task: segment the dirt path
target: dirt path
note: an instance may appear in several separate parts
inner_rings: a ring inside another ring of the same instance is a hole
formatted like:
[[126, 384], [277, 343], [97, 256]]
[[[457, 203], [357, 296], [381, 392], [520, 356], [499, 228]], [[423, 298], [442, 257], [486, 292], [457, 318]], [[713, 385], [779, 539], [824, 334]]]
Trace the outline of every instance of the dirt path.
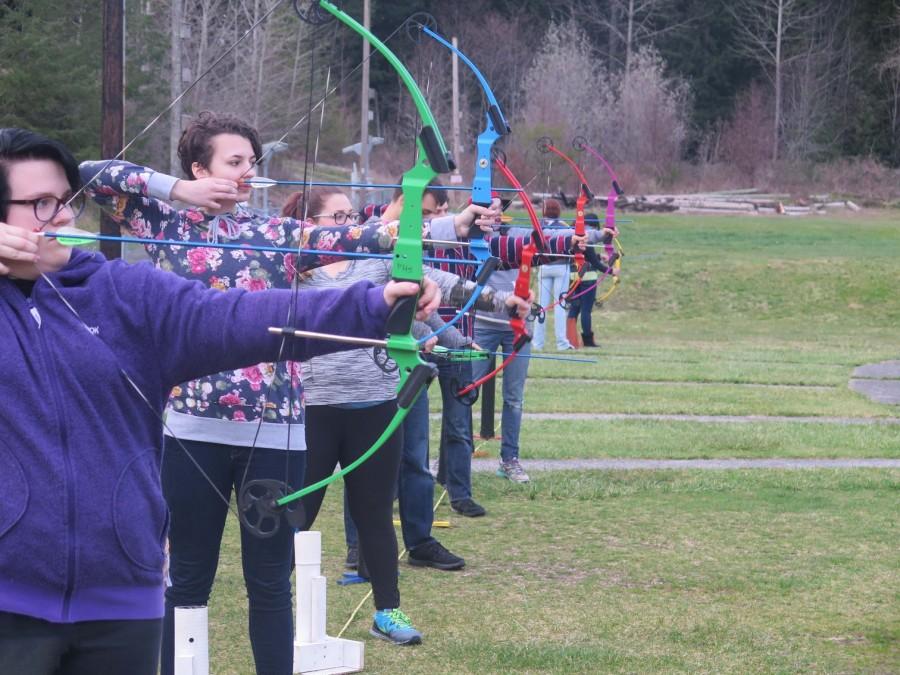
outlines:
[[[883, 468], [900, 469], [900, 459], [801, 459], [763, 458], [765, 459], [692, 459], [670, 460], [634, 459], [571, 459], [549, 460], [522, 460], [523, 465], [527, 471], [602, 470], [688, 470], [779, 469], [819, 469], [826, 468], [843, 469], [866, 468]], [[472, 470], [479, 472], [494, 472], [497, 468], [497, 459], [472, 459]]]
[[900, 361], [894, 360], [860, 366], [854, 370], [853, 377], [849, 382], [850, 389], [862, 394], [877, 403], [900, 405]]
[[809, 423], [847, 425], [900, 425], [900, 417], [869, 418], [865, 417], [790, 416], [736, 415], [713, 415], [617, 413], [526, 413], [523, 418], [531, 420], [553, 420], [558, 419], [603, 421], [608, 420], [641, 420], [680, 421], [706, 423]]

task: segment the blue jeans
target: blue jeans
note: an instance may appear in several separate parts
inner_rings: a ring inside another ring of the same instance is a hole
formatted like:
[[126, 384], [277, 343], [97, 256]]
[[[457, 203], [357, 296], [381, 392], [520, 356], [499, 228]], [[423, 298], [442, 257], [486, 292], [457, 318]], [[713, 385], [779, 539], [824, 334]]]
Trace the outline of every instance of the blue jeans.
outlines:
[[[170, 675], [174, 669], [173, 638], [175, 606], [207, 605], [217, 568], [222, 536], [229, 509], [175, 441], [166, 436], [162, 476], [162, 487], [171, 515], [169, 537], [171, 587], [166, 589], [161, 668], [163, 675]], [[292, 674], [293, 654], [293, 614], [290, 576], [293, 568], [293, 530], [283, 522], [278, 534], [269, 538], [258, 538], [241, 528], [241, 552], [244, 578], [249, 602], [249, 633], [257, 673], [276, 674]], [[181, 441], [223, 496], [230, 497], [232, 488], [239, 492], [250, 455], [250, 448], [193, 441]], [[306, 452], [255, 448], [246, 480], [269, 478], [288, 481], [292, 489], [299, 489], [303, 484]]]
[[[409, 551], [434, 540], [431, 534], [433, 521], [434, 481], [429, 468], [429, 417], [427, 392], [423, 392], [413, 405], [403, 423], [403, 442], [397, 490], [402, 534], [405, 548]], [[356, 546], [358, 541], [358, 532], [345, 499], [344, 522], [347, 547]]]
[[[556, 302], [560, 295], [568, 290], [570, 283], [569, 265], [552, 264], [540, 267], [540, 293], [539, 302], [541, 306], [546, 307]], [[573, 348], [566, 335], [566, 312], [562, 311], [558, 305], [552, 310], [556, 344], [558, 350]], [[545, 334], [545, 323], [536, 323], [534, 331], [533, 344], [535, 349], [540, 350], [544, 348]], [[549, 312], [546, 320], [549, 320]]]
[[440, 361], [438, 365], [440, 386], [443, 404], [440, 449], [440, 465], [438, 471], [438, 481], [446, 485], [451, 502], [471, 498], [471, 463], [473, 450], [472, 408], [461, 403], [453, 394], [461, 387], [472, 381], [472, 366], [470, 362], [455, 362]]
[[423, 392], [413, 405], [404, 421], [403, 430], [403, 448], [399, 476], [398, 491], [401, 528], [405, 547], [410, 551], [434, 540], [431, 534], [433, 519], [434, 497], [434, 480], [429, 467], [429, 413], [427, 392]]
[[[524, 403], [524, 390], [530, 359], [517, 357], [503, 371], [502, 386], [503, 405], [501, 423], [502, 427], [501, 460], [506, 462], [519, 457], [519, 439]], [[514, 338], [512, 331], [501, 327], [485, 327], [476, 322], [475, 341], [482, 349], [492, 352], [499, 350], [507, 354], [512, 353]], [[474, 380], [478, 379], [489, 372], [489, 361], [475, 361], [472, 365]], [[524, 346], [520, 352], [520, 356], [528, 356], [532, 352], [530, 343]], [[502, 361], [505, 357], [497, 356]]]

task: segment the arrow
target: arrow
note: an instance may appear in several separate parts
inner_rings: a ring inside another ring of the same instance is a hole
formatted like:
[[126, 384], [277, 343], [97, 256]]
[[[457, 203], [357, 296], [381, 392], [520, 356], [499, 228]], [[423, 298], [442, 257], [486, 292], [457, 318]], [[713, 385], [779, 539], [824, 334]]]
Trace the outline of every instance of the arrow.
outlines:
[[[114, 241], [124, 243], [132, 243], [144, 245], [181, 246], [199, 248], [212, 248], [232, 250], [270, 252], [285, 254], [310, 255], [319, 255], [365, 259], [379, 259], [392, 260], [393, 254], [383, 254], [335, 251], [322, 251], [311, 249], [292, 248], [269, 246], [251, 246], [218, 242], [206, 242], [187, 240], [157, 239], [148, 239], [135, 237], [104, 235], [96, 234], [69, 226], [63, 226], [55, 232], [42, 231], [37, 233], [41, 236], [56, 239], [62, 246], [83, 246], [98, 241]], [[428, 257], [422, 259], [429, 262], [479, 265], [475, 260]]]

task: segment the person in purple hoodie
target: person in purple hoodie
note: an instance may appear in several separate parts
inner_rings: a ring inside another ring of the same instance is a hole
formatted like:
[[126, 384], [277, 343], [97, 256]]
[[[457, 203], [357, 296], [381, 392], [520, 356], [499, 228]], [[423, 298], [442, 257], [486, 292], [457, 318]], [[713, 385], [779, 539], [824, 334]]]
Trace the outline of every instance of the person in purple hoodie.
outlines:
[[[26, 129], [0, 129], [0, 347], [5, 373], [0, 385], [0, 631], [0, 673], [123, 673], [151, 675], [157, 673], [162, 625], [164, 545], [169, 519], [160, 486], [162, 414], [170, 390], [177, 382], [277, 358], [281, 339], [268, 333], [267, 326], [282, 324], [291, 309], [300, 329], [365, 337], [382, 337], [389, 310], [397, 298], [419, 292], [416, 284], [392, 282], [381, 288], [364, 281], [343, 291], [217, 291], [144, 264], [134, 266], [60, 244], [56, 239], [40, 235], [71, 224], [81, 209], [81, 199], [69, 200], [81, 187], [77, 163], [64, 145]], [[294, 340], [290, 358], [300, 360], [342, 349], [338, 342]], [[427, 281], [419, 300], [420, 317], [432, 312], [440, 301], [436, 287]]]

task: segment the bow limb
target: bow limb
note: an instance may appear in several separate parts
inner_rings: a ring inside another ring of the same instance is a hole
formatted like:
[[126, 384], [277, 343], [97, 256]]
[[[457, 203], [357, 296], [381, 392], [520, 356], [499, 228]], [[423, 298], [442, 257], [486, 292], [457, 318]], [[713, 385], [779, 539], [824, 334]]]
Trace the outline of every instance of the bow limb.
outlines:
[[[484, 92], [489, 104], [485, 114], [486, 120], [485, 129], [478, 135], [476, 147], [477, 149], [472, 188], [472, 203], [486, 207], [491, 206], [493, 195], [491, 158], [495, 143], [502, 136], [510, 133], [510, 128], [488, 83], [475, 64], [457, 47], [427, 26], [418, 24], [423, 32], [458, 56], [476, 76]], [[468, 302], [442, 327], [419, 340], [420, 345], [454, 325], [471, 309], [485, 288], [490, 276], [499, 264], [499, 260], [492, 257], [483, 235], [477, 229], [469, 234], [469, 253], [481, 264], [475, 274], [476, 286]]]
[[511, 129], [488, 82], [472, 60], [449, 41], [426, 26], [420, 26], [423, 32], [456, 54], [472, 72], [478, 81], [488, 102], [486, 113], [486, 127], [478, 137], [476, 163], [472, 191], [472, 203], [484, 206], [490, 206], [492, 199], [491, 153], [495, 143], [501, 137], [510, 133]]
[[[400, 426], [414, 403], [436, 376], [436, 366], [421, 359], [417, 342], [412, 333], [419, 294], [397, 300], [388, 319], [386, 344], [388, 356], [397, 364], [399, 372], [397, 412], [379, 437], [358, 459], [340, 471], [318, 482], [289, 494], [280, 486], [272, 486], [261, 483], [249, 485], [242, 493], [247, 509], [254, 509], [265, 518], [274, 518], [277, 528], [281, 512], [295, 523], [305, 523], [305, 514], [297, 500], [310, 493], [323, 488], [358, 467], [378, 451]], [[397, 240], [392, 259], [392, 276], [394, 280], [412, 282], [421, 285], [423, 280], [422, 217], [421, 201], [427, 184], [440, 173], [450, 172], [453, 165], [428, 104], [408, 70], [386, 46], [360, 23], [326, 0], [321, 0], [317, 5], [359, 34], [384, 56], [395, 69], [412, 97], [423, 123], [422, 129], [417, 139], [418, 155], [415, 166], [405, 173], [401, 182], [404, 200]]]
[[[515, 296], [527, 300], [530, 296], [531, 273], [534, 256], [538, 254], [538, 245], [542, 251], [548, 249], [539, 218], [523, 186], [506, 164], [501, 153], [494, 152], [492, 161], [521, 197], [532, 224], [533, 234], [530, 242], [523, 247], [518, 274], [514, 287]], [[510, 319], [509, 324], [513, 331], [515, 337], [512, 350], [496, 368], [456, 392], [456, 397], [463, 402], [468, 402], [467, 396], [500, 373], [517, 357], [519, 353], [531, 340], [526, 321], [517, 316]], [[532, 302], [532, 310], [528, 320], [532, 321], [536, 318], [543, 322], [544, 309]]]
[[[527, 245], [523, 247], [522, 259], [519, 266], [519, 274], [515, 282], [514, 291], [518, 297], [527, 300], [530, 295], [530, 286], [532, 265], [534, 256], [547, 250], [548, 246], [539, 218], [530, 199], [521, 183], [513, 173], [499, 153], [495, 153], [494, 162], [498, 169], [518, 192], [525, 207], [532, 224], [533, 232], [531, 240]], [[532, 309], [531, 320], [537, 319], [543, 322], [544, 310], [534, 303]]]
[[611, 288], [597, 301], [601, 302], [609, 297], [617, 288], [619, 281], [618, 273], [621, 268], [622, 249], [618, 241], [618, 230], [615, 217], [615, 208], [618, 197], [624, 196], [624, 191], [621, 187], [619, 179], [611, 165], [584, 137], [579, 136], [573, 139], [572, 145], [578, 150], [584, 150], [603, 165], [610, 179], [610, 187], [607, 197], [607, 205], [605, 217], [605, 227], [614, 233], [611, 240], [604, 240], [604, 249], [611, 266], [617, 271]]
[[[588, 203], [593, 200], [594, 196], [589, 186], [587, 179], [579, 165], [570, 157], [555, 146], [550, 138], [542, 137], [537, 141], [538, 149], [541, 153], [552, 153], [563, 159], [575, 174], [580, 183], [579, 192], [576, 202], [576, 216], [574, 224], [575, 235], [581, 237], [585, 236], [585, 209]], [[557, 305], [565, 308], [574, 290], [587, 270], [585, 266], [586, 259], [596, 270], [608, 270], [591, 247], [584, 252], [577, 248], [573, 251], [576, 276], [568, 290], [559, 297], [548, 309]]]

